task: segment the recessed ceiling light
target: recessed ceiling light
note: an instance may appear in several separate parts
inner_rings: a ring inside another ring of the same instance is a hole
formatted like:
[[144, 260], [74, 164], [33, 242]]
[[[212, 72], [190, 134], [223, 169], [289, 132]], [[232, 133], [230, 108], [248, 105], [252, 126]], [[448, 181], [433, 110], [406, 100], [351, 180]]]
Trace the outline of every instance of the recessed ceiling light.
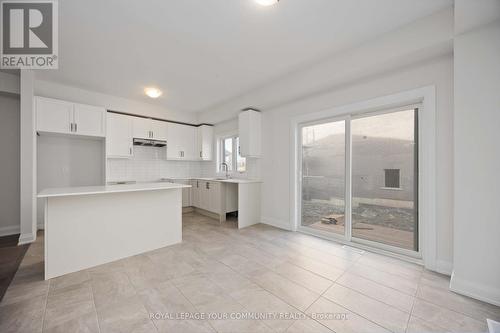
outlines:
[[157, 98], [161, 96], [162, 95], [162, 91], [156, 88], [152, 87], [149, 87], [144, 89], [145, 94], [151, 98]]
[[280, 1], [278, 0], [254, 0], [260, 5], [265, 6], [269, 6], [277, 4]]

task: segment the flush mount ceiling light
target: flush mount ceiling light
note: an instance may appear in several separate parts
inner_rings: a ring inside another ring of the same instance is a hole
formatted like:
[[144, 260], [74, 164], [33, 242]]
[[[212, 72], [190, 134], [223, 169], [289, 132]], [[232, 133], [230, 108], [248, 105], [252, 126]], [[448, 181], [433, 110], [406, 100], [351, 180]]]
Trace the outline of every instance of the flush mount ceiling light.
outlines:
[[148, 87], [144, 89], [145, 94], [151, 98], [157, 98], [161, 96], [162, 95], [162, 91], [156, 88], [152, 87]]
[[269, 6], [277, 4], [280, 1], [278, 0], [255, 0], [255, 2], [262, 6]]

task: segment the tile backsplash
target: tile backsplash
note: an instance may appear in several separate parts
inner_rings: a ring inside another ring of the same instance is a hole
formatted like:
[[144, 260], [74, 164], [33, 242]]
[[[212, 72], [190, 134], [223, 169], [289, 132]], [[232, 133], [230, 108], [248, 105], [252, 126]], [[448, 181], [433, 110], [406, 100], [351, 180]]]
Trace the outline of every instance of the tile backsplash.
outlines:
[[201, 162], [193, 161], [166, 161], [166, 148], [157, 148], [136, 146], [134, 149], [134, 154], [133, 158], [127, 159], [107, 159], [107, 182], [122, 181], [155, 181], [164, 178], [175, 178], [200, 177]]
[[[166, 148], [159, 148], [135, 146], [133, 158], [127, 159], [107, 159], [107, 182], [126, 181], [136, 181], [141, 182], [156, 181], [162, 178], [183, 178], [206, 177], [216, 177], [216, 161], [176, 161], [166, 160]], [[247, 172], [234, 174], [232, 176], [236, 178], [243, 178], [260, 179], [260, 159], [249, 159], [247, 161]]]

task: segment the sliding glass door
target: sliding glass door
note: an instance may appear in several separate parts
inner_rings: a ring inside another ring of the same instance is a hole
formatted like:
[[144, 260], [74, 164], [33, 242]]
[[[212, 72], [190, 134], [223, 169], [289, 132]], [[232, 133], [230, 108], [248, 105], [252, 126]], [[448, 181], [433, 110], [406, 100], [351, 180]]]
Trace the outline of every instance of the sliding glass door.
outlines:
[[301, 227], [312, 233], [342, 238], [349, 242], [356, 242], [371, 246], [407, 253], [419, 251], [418, 224], [418, 109], [413, 107], [375, 113], [350, 115], [341, 120], [328, 120], [300, 125], [300, 145], [299, 149], [301, 172], [300, 182], [301, 200]]
[[345, 120], [306, 125], [301, 128], [302, 184], [302, 191], [301, 210], [302, 214], [301, 225], [322, 231], [343, 235], [345, 234], [345, 163], [346, 159], [345, 140]]

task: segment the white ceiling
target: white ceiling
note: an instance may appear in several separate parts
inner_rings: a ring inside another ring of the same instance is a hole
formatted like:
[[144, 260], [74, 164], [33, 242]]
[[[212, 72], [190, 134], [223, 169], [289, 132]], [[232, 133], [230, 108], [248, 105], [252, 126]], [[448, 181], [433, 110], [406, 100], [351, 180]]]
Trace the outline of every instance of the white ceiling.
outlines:
[[[281, 0], [277, 6], [260, 8], [253, 0], [59, 0], [59, 70], [37, 71], [37, 78], [53, 81], [103, 93], [156, 103], [174, 111], [197, 112], [254, 89], [292, 71], [300, 70], [341, 50], [360, 43], [452, 5], [452, 0]], [[143, 88], [151, 84], [165, 91], [162, 97], [154, 101], [144, 96]]]

